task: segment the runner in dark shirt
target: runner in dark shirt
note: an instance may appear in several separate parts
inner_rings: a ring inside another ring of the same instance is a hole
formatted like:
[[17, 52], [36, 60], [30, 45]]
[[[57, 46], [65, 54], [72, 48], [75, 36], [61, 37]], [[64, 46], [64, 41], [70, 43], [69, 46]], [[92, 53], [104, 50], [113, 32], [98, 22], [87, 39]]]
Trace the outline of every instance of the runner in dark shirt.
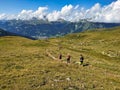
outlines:
[[71, 63], [70, 62], [71, 57], [68, 53], [67, 58], [67, 63]]
[[80, 58], [81, 66], [83, 64], [84, 58], [82, 54], [81, 53]]

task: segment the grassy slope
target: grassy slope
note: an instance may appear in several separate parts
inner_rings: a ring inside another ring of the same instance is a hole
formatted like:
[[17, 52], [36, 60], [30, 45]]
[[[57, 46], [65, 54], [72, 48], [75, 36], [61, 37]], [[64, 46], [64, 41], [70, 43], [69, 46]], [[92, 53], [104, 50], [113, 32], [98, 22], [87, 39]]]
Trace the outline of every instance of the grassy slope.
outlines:
[[[37, 40], [35, 41], [23, 38], [17, 37], [1, 37], [0, 40], [0, 90], [54, 90], [69, 90], [67, 89], [76, 90], [120, 90], [120, 36], [120, 27], [116, 28], [114, 28], [109, 30], [101, 31], [102, 30], [96, 31], [89, 31], [77, 34], [73, 34], [60, 38], [53, 38], [46, 40]], [[59, 53], [63, 53], [63, 61], [58, 61], [54, 60], [46, 55], [46, 48], [53, 56], [58, 57]], [[81, 65], [75, 63], [79, 61], [79, 54], [83, 54], [85, 58], [85, 60], [84, 64], [88, 64], [90, 65], [84, 67]], [[65, 59], [66, 61], [66, 56], [68, 53], [72, 56], [71, 63], [72, 64], [67, 65]], [[59, 47], [61, 47], [60, 51]]]

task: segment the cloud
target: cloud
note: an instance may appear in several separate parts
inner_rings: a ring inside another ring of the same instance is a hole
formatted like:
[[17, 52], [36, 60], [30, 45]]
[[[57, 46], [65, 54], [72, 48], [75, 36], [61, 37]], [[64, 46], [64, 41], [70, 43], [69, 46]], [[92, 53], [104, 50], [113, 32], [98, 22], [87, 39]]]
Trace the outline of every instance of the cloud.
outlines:
[[53, 12], [48, 14], [47, 17], [48, 20], [51, 21], [55, 21], [59, 19], [63, 19], [69, 21], [69, 19], [71, 16], [71, 12], [73, 12], [74, 7], [71, 5], [67, 5], [65, 6], [59, 11], [53, 11]]
[[53, 12], [48, 14], [47, 17], [48, 20], [51, 21], [55, 21], [61, 18], [62, 18], [60, 11], [53, 11]]
[[[90, 10], [90, 13], [87, 14], [92, 14], [90, 15], [94, 16], [93, 21], [106, 22], [120, 22], [120, 0], [115, 1], [117, 2], [113, 2], [109, 5], [103, 7], [97, 6], [99, 7], [95, 9], [99, 9], [94, 12], [96, 13], [92, 12], [94, 10]], [[95, 6], [91, 8], [97, 7]]]
[[69, 21], [75, 22], [76, 21], [80, 21], [78, 20], [83, 19], [89, 18], [92, 20], [90, 21], [97, 22], [113, 22], [120, 23], [120, 0], [116, 0], [118, 1], [113, 2], [110, 4], [102, 7], [99, 3], [96, 3], [95, 5], [88, 9], [83, 8], [78, 5], [74, 6], [70, 4], [71, 5], [65, 5], [65, 6], [60, 9], [62, 10], [55, 10], [51, 12], [48, 12], [48, 7], [39, 7], [36, 11], [30, 10], [23, 10], [19, 13], [16, 15], [10, 15], [4, 14], [0, 14], [0, 20], [7, 19], [7, 20], [12, 19], [17, 19], [28, 20], [33, 18], [34, 17], [40, 19], [46, 19], [50, 21], [55, 21], [61, 19], [63, 19]]
[[73, 6], [71, 4], [69, 5], [64, 6], [61, 10], [61, 14], [64, 15], [70, 15], [73, 9]]
[[43, 19], [46, 14], [46, 12], [45, 11], [49, 8], [45, 7], [39, 7], [38, 10], [35, 11], [31, 10], [23, 10], [17, 15], [17, 19], [28, 20], [33, 18], [34, 17], [39, 19]]
[[17, 16], [16, 18], [18, 19], [27, 20], [32, 19], [33, 15], [33, 11], [31, 10], [22, 10]]
[[47, 13], [45, 11], [49, 9], [46, 7], [39, 7], [38, 10], [37, 10], [33, 13], [33, 17], [35, 17], [39, 19], [44, 19], [44, 15], [45, 17]]
[[6, 15], [3, 13], [4, 14], [0, 14], [0, 20], [1, 20], [5, 19]]
[[103, 18], [104, 23], [105, 21], [110, 22], [120, 22], [120, 0], [119, 0], [115, 2], [114, 2], [109, 5], [104, 7], [103, 9], [102, 7], [102, 14], [101, 18]]

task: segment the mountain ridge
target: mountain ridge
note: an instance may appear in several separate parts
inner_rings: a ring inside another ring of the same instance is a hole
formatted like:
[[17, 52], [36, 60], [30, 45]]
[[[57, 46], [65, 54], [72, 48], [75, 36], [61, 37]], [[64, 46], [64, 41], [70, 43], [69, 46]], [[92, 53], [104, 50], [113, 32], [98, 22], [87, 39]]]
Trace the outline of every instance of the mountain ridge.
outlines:
[[0, 21], [0, 28], [4, 29], [4, 30], [18, 34], [25, 36], [29, 36], [29, 37], [37, 39], [42, 38], [52, 37], [61, 36], [71, 33], [75, 33], [84, 31], [89, 29], [93, 30], [91, 29], [104, 28], [109, 28], [113, 27], [120, 26], [120, 23], [106, 23], [94, 22], [90, 22], [86, 20], [84, 20], [77, 22], [70, 22], [62, 20], [51, 22], [43, 20], [40, 20], [34, 19], [32, 20], [12, 20], [4, 21]]
[[0, 37], [7, 36], [18, 36], [28, 38], [34, 40], [36, 39], [28, 36], [27, 36], [19, 34], [12, 32], [6, 31], [0, 28]]

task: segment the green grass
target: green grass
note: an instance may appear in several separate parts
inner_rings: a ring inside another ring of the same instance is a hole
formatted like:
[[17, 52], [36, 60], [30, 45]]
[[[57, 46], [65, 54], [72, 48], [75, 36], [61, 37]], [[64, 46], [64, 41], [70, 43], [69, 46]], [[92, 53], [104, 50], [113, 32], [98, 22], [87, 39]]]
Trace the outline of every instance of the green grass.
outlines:
[[[63, 37], [53, 38], [51, 38], [47, 40], [31, 40], [19, 37], [14, 37], [10, 36], [4, 37], [0, 37], [0, 90], [120, 90], [120, 27], [117, 27], [117, 28], [98, 30], [84, 32], [80, 33], [70, 34]], [[61, 52], [63, 54], [63, 58], [60, 62], [60, 60], [54, 60], [50, 57], [46, 55], [46, 50], [50, 52], [56, 59]], [[79, 62], [79, 58], [80, 54], [83, 54], [85, 58], [84, 64], [85, 66], [80, 65], [75, 62]], [[66, 63], [66, 57], [68, 53], [72, 56], [70, 65]]]

